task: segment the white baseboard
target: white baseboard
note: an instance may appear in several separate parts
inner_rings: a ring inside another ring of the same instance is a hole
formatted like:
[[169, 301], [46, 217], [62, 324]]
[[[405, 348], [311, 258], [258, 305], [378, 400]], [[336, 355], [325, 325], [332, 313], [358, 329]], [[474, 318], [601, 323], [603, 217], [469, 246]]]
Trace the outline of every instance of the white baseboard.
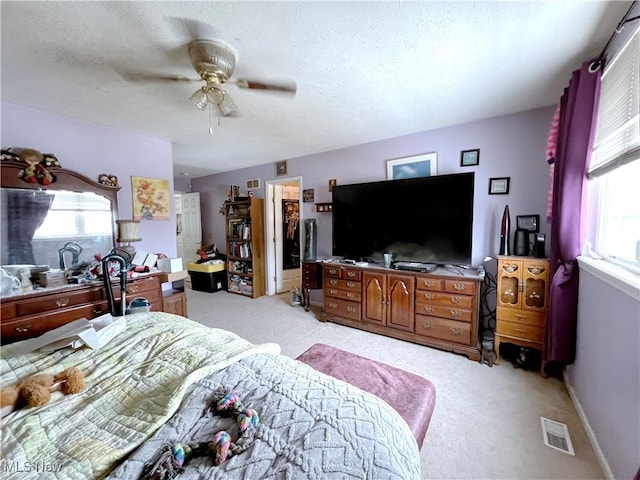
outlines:
[[583, 426], [585, 430], [593, 449], [607, 480], [616, 480], [603, 453], [600, 447], [594, 432], [589, 423], [589, 422], [572, 386], [567, 379], [566, 372], [563, 376], [565, 385], [566, 385], [568, 392]]

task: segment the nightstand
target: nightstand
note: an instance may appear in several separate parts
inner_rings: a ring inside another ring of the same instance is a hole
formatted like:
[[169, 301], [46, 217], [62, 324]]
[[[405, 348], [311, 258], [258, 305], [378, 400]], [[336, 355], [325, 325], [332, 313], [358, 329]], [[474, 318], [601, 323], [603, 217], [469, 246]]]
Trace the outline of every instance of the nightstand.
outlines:
[[310, 306], [309, 299], [311, 289], [320, 289], [323, 287], [322, 280], [322, 262], [318, 260], [313, 261], [302, 261], [302, 285], [303, 303], [305, 311], [309, 311]]

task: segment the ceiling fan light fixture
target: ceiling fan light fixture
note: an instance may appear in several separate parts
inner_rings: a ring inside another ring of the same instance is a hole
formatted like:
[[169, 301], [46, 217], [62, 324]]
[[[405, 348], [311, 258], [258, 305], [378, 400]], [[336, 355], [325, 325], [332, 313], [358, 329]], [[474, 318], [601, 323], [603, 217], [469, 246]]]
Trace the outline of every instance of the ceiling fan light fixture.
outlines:
[[217, 104], [222, 114], [226, 116], [234, 112], [238, 109], [237, 105], [235, 103], [228, 93], [222, 90], [223, 96], [222, 101]]
[[206, 109], [208, 102], [207, 94], [204, 88], [200, 88], [194, 92], [188, 99], [194, 104], [202, 111]]

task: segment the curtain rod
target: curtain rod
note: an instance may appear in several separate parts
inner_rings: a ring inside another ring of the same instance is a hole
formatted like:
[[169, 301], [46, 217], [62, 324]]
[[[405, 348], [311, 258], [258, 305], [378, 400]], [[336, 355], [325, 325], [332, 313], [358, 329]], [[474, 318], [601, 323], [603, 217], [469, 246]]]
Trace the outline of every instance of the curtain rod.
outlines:
[[625, 14], [622, 19], [618, 24], [616, 28], [609, 38], [607, 42], [597, 58], [589, 67], [589, 71], [594, 72], [603, 67], [605, 62], [605, 58], [608, 48], [615, 36], [623, 30], [626, 24], [636, 20], [640, 19], [640, 16], [637, 16], [629, 18], [628, 17], [638, 0], [634, 0], [628, 10]]

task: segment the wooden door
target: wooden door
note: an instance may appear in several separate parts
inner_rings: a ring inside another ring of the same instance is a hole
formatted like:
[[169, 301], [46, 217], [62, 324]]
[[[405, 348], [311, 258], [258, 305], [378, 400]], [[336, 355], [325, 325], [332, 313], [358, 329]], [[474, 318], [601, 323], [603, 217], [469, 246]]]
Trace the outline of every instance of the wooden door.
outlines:
[[363, 295], [364, 293], [362, 319], [361, 320], [381, 325], [386, 325], [386, 302], [387, 298], [386, 283], [386, 274], [380, 273], [365, 271], [363, 275]]
[[387, 325], [396, 329], [413, 332], [414, 328], [414, 287], [415, 277], [406, 275], [389, 274], [387, 277], [388, 293], [387, 316]]
[[181, 194], [182, 206], [182, 224], [183, 266], [185, 269], [189, 262], [194, 262], [199, 258], [196, 252], [202, 245], [202, 232], [200, 202], [200, 194], [196, 192], [194, 193], [187, 193]]

